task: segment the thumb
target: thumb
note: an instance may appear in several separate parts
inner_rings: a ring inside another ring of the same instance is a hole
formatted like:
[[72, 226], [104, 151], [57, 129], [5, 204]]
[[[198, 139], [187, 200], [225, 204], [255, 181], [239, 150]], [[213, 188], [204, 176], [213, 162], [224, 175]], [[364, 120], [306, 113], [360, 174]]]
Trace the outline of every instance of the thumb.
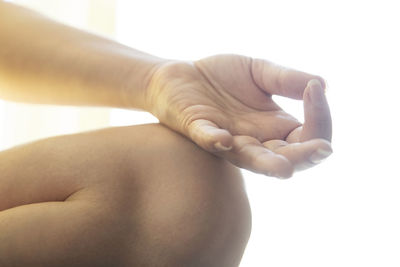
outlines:
[[229, 131], [224, 129], [219, 128], [216, 124], [210, 121], [202, 119], [199, 119], [192, 122], [188, 127], [187, 131], [189, 138], [193, 141], [198, 145], [207, 151], [212, 152], [218, 152], [232, 150], [233, 138]]
[[332, 125], [330, 112], [327, 100], [325, 94], [324, 90], [319, 80], [314, 79], [309, 81], [303, 95], [304, 109], [304, 115], [305, 119], [302, 131], [300, 137], [300, 141], [304, 141], [317, 138], [321, 138], [326, 140], [331, 141], [332, 135]]

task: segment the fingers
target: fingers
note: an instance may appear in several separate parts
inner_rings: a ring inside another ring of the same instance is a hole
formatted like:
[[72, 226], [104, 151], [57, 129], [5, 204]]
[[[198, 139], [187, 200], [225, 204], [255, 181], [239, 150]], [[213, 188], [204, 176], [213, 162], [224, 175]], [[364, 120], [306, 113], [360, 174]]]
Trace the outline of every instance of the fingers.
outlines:
[[221, 156], [227, 159], [235, 165], [242, 168], [267, 175], [282, 178], [288, 178], [292, 176], [293, 172], [293, 166], [284, 156], [274, 153], [268, 149], [267, 149], [255, 138], [248, 136], [233, 136], [233, 146], [232, 150], [218, 153]]
[[320, 138], [331, 141], [332, 133], [332, 125], [330, 112], [328, 104], [323, 87], [319, 81], [314, 79], [309, 82], [305, 90], [303, 98], [304, 98], [304, 115], [305, 119], [302, 131], [301, 130], [300, 141], [311, 140], [311, 139]]
[[263, 145], [267, 148], [276, 153], [284, 156], [293, 164], [295, 171], [303, 170], [311, 167], [317, 164], [327, 157], [332, 153], [332, 149], [330, 143], [332, 135], [332, 125], [329, 107], [323, 88], [319, 80], [314, 79], [309, 81], [303, 95], [305, 121], [303, 125], [293, 130], [286, 138], [287, 143], [281, 140], [273, 140], [265, 142]]
[[296, 128], [286, 137], [286, 141], [289, 143], [295, 143], [300, 142], [300, 138], [303, 130], [303, 126], [300, 126]]
[[315, 79], [319, 80], [323, 88], [325, 88], [325, 82], [321, 77], [314, 75], [309, 74], [299, 71], [287, 68], [262, 59], [253, 59], [251, 69], [254, 80], [258, 87], [270, 94], [274, 94], [292, 98], [297, 99], [302, 99], [304, 90], [309, 80]]
[[251, 171], [281, 178], [288, 178], [292, 176], [293, 172], [293, 167], [289, 160], [282, 155], [276, 154], [267, 149], [255, 138], [248, 136], [232, 136], [227, 130], [221, 129], [214, 123], [207, 120], [200, 119], [192, 122], [188, 128], [188, 135], [194, 142], [207, 151], [214, 153], [225, 158], [237, 166]]
[[332, 124], [330, 112], [328, 103], [322, 85], [316, 79], [309, 81], [303, 95], [304, 113], [305, 120], [303, 125], [295, 129], [286, 137], [286, 141], [290, 143], [300, 142], [309, 140], [317, 138], [321, 138], [326, 140], [331, 141], [332, 135]]
[[291, 162], [293, 166], [295, 171], [298, 171], [310, 168], [318, 164], [325, 159], [332, 153], [332, 149], [330, 143], [323, 139], [314, 139], [300, 143], [294, 143], [290, 144], [284, 141], [280, 140], [273, 140], [263, 143], [264, 146], [270, 150], [285, 157]]
[[193, 121], [188, 128], [188, 135], [194, 142], [207, 151], [211, 152], [226, 151], [232, 149], [232, 145], [233, 139], [232, 135], [225, 129], [221, 129], [214, 123], [210, 121], [201, 119]]

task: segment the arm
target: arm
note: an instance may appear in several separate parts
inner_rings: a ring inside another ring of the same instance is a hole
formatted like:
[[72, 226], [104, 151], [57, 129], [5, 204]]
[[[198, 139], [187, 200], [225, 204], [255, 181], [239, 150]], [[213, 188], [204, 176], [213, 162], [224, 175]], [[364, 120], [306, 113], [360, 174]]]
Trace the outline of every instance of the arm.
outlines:
[[[25, 9], [0, 2], [0, 97], [16, 101], [43, 103], [86, 105], [99, 105], [143, 109], [152, 113], [165, 125], [189, 138], [205, 150], [227, 159], [237, 166], [268, 175], [287, 178], [292, 176], [293, 172], [314, 166], [332, 152], [330, 143], [332, 129], [329, 107], [324, 93], [325, 83], [320, 77], [280, 66], [265, 60], [236, 55], [219, 55], [191, 62], [165, 60], [145, 54], [112, 41], [53, 22]], [[274, 102], [273, 95], [303, 100], [305, 121], [303, 125]]]
[[0, 1], [0, 97], [8, 100], [35, 103], [128, 107], [143, 108], [142, 96], [155, 66], [165, 60], [141, 52], [104, 38], [66, 26], [50, 20], [30, 10]]

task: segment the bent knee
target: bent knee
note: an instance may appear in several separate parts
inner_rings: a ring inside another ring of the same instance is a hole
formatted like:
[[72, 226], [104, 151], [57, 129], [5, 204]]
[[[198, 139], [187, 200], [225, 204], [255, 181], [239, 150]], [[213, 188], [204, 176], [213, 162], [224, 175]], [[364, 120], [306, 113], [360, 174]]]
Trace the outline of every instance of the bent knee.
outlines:
[[251, 224], [251, 215], [248, 201], [240, 171], [228, 162], [203, 150], [186, 138], [158, 124], [109, 129], [98, 133], [105, 142], [112, 143], [112, 153], [113, 162], [119, 162], [120, 170], [113, 176], [95, 183], [91, 188], [96, 188], [98, 195], [110, 209], [113, 218], [126, 226], [126, 257], [127, 266], [199, 266], [234, 266], [239, 264], [250, 234]]
[[[149, 266], [159, 266], [161, 261], [167, 266], [234, 266], [239, 264], [250, 234], [251, 224], [250, 208], [240, 172], [237, 168], [224, 160], [204, 151], [187, 139], [159, 125], [147, 125], [141, 129], [150, 140], [145, 140], [139, 150], [143, 150], [142, 167], [133, 169], [135, 184], [139, 187], [136, 191], [133, 220], [135, 229], [132, 248], [136, 257], [131, 256], [135, 264], [145, 264]], [[129, 153], [138, 153], [137, 148]], [[145, 262], [136, 262], [140, 258]]]

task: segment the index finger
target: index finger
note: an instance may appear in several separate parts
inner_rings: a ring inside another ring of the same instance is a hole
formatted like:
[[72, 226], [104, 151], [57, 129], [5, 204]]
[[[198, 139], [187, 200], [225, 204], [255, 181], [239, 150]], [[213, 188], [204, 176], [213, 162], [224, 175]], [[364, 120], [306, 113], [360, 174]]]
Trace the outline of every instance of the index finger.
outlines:
[[254, 81], [259, 88], [272, 95], [273, 94], [291, 98], [301, 100], [308, 81], [315, 79], [319, 80], [323, 88], [325, 88], [325, 80], [319, 76], [306, 73], [278, 65], [266, 60], [260, 59], [252, 59], [251, 70]]

